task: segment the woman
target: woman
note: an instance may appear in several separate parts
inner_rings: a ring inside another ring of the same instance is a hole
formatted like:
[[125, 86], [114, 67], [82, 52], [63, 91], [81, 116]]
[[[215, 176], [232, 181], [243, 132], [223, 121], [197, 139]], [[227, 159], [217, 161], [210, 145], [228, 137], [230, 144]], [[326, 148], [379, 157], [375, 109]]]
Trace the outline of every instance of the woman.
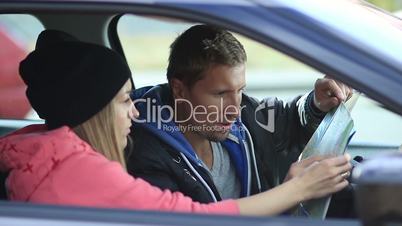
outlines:
[[32, 106], [45, 121], [46, 125], [34, 125], [26, 127], [0, 139], [0, 171], [10, 172], [6, 184], [9, 199], [13, 200], [52, 204], [118, 208], [145, 209], [201, 213], [239, 214], [246, 215], [272, 215], [280, 213], [303, 201], [324, 196], [344, 188], [347, 184], [342, 175], [351, 169], [345, 156], [326, 159], [311, 159], [307, 162], [310, 166], [295, 175], [282, 185], [263, 193], [251, 197], [208, 204], [197, 203], [179, 193], [172, 193], [167, 190], [163, 191], [138, 178], [134, 178], [126, 173], [123, 151], [127, 144], [127, 137], [130, 131], [131, 120], [139, 115], [130, 98], [131, 84], [129, 79], [131, 74], [126, 62], [118, 54], [107, 48], [93, 44], [83, 43], [68, 35], [57, 31], [45, 31], [40, 34], [35, 50], [20, 64], [20, 73], [28, 88], [26, 94]]

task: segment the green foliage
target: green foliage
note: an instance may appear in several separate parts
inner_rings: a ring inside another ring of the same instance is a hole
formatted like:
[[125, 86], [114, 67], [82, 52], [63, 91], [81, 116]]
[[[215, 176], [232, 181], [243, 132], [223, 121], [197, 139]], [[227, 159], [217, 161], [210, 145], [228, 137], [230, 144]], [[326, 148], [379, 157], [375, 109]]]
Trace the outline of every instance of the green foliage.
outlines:
[[379, 7], [391, 12], [397, 11], [402, 9], [402, 0], [367, 0], [367, 2], [369, 2]]

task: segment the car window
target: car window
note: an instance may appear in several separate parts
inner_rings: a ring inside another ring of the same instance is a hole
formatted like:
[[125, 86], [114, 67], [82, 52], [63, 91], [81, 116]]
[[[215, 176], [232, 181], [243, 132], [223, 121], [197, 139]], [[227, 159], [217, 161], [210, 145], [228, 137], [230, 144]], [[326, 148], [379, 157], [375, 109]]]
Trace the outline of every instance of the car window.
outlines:
[[[356, 154], [363, 156], [370, 157], [376, 154], [380, 151], [396, 151], [395, 147], [402, 145], [402, 117], [382, 107], [382, 105], [363, 95], [359, 97], [359, 98], [351, 114], [355, 124], [356, 132], [353, 142], [357, 146]], [[370, 150], [363, 147], [367, 147], [371, 146]]]
[[[133, 73], [133, 80], [137, 88], [149, 85], [154, 85], [167, 82], [165, 75], [168, 62], [169, 46], [178, 35], [194, 24], [171, 19], [158, 17], [145, 17], [133, 15], [124, 15], [118, 23], [118, 33], [125, 54]], [[243, 45], [247, 53], [246, 93], [261, 100], [267, 97], [277, 97], [284, 100], [290, 100], [295, 97], [309, 92], [313, 89], [316, 79], [324, 77], [322, 73], [291, 58], [269, 47], [240, 35], [235, 34]], [[363, 94], [359, 98], [352, 112], [355, 127], [357, 131], [352, 140], [348, 151], [353, 155], [359, 155], [368, 157], [380, 152], [393, 151], [402, 143], [402, 117], [384, 108], [378, 103], [368, 98]]]
[[[132, 71], [134, 83], [137, 88], [149, 85], [153, 85], [167, 82], [166, 77], [166, 70], [168, 62], [169, 49], [170, 45], [176, 37], [194, 24], [166, 18], [144, 17], [133, 15], [124, 15], [120, 20], [117, 28], [126, 58]], [[310, 90], [316, 78], [323, 75], [299, 62], [257, 42], [240, 35], [236, 34], [235, 35], [243, 45], [247, 53], [247, 85], [246, 89], [249, 94], [258, 98], [275, 95], [283, 99], [286, 99]]]
[[32, 109], [26, 97], [25, 92], [26, 87], [19, 75], [18, 69], [20, 61], [25, 58], [28, 53], [34, 49], [35, 42], [39, 33], [43, 30], [42, 24], [34, 16], [19, 14], [4, 14], [0, 16], [0, 44], [1, 48], [0, 55], [0, 119], [36, 119], [38, 118], [36, 114]]
[[[330, 2], [325, 1], [303, 0], [294, 0], [290, 1], [282, 1], [281, 4], [289, 6], [290, 5], [299, 12], [310, 16], [313, 21], [318, 21], [332, 28], [331, 32], [343, 34], [342, 38], [352, 40], [359, 40], [359, 47], [363, 49], [368, 47], [383, 51], [385, 57], [389, 60], [395, 60], [401, 62], [402, 56], [402, 45], [395, 45], [402, 37], [402, 28], [398, 19], [378, 10], [374, 10], [372, 6], [363, 1], [358, 1], [342, 0]], [[276, 3], [271, 3], [264, 1], [259, 1], [264, 5], [269, 6]]]
[[132, 15], [125, 15], [120, 18], [117, 29], [122, 46], [129, 65], [132, 72], [133, 79], [136, 87], [140, 87], [162, 83], [166, 83], [167, 81], [164, 75], [166, 70], [170, 44], [180, 33], [193, 25], [193, 24], [184, 22], [150, 17], [143, 17]]

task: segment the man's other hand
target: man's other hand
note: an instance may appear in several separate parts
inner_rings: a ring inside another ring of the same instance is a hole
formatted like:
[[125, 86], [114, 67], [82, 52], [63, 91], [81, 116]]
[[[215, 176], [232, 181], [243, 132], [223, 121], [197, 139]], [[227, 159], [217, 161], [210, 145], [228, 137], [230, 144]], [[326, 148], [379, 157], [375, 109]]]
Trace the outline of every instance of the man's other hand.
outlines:
[[333, 108], [338, 106], [342, 102], [347, 100], [351, 96], [353, 92], [352, 88], [346, 85], [327, 76], [322, 79], [317, 79], [315, 84], [314, 97], [314, 102], [315, 106], [323, 112], [328, 112]]

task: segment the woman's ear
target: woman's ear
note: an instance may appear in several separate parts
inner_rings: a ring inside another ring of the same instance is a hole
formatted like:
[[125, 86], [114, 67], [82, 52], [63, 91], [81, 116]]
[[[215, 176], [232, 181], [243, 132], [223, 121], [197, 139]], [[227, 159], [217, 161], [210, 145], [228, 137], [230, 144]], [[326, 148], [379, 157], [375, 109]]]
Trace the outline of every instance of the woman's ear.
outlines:
[[186, 97], [185, 92], [186, 91], [185, 88], [186, 88], [182, 81], [179, 80], [175, 78], [172, 78], [170, 81], [171, 91], [172, 89], [172, 94], [175, 100], [176, 99], [184, 99]]

